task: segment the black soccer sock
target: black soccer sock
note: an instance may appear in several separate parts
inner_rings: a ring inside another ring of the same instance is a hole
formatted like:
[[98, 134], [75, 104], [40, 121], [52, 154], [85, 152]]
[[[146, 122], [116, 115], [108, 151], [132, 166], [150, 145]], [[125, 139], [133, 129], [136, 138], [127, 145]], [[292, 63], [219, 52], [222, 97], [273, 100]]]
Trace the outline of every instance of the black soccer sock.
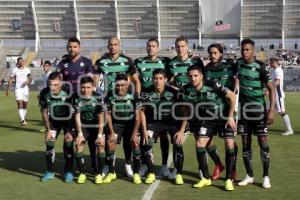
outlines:
[[252, 157], [252, 149], [250, 148], [243, 148], [243, 159], [247, 174], [251, 177], [253, 177], [253, 172]]
[[78, 167], [78, 169], [80, 173], [84, 173], [84, 162], [85, 164], [83, 152], [77, 152], [76, 155], [76, 159]]
[[98, 167], [97, 174], [102, 174], [104, 166], [105, 166], [106, 153], [105, 152], [101, 152], [97, 154], [98, 158]]
[[235, 150], [234, 148], [232, 149], [226, 149], [225, 164], [226, 162], [226, 180], [230, 178], [231, 178], [232, 173], [233, 169], [233, 168], [235, 164], [234, 159], [235, 161]]
[[51, 172], [52, 173], [53, 173], [54, 163], [55, 158], [55, 154], [54, 147], [52, 147], [46, 146], [46, 155], [45, 153], [47, 167], [47, 171]]
[[219, 155], [217, 151], [217, 147], [214, 143], [212, 146], [206, 148], [207, 152], [215, 164], [216, 165], [222, 165]]
[[173, 146], [173, 155], [175, 168], [177, 169], [177, 174], [182, 174], [184, 160], [184, 156], [183, 147], [184, 146], [175, 144]]
[[204, 178], [209, 179], [209, 174], [208, 170], [207, 157], [206, 148], [202, 147], [197, 147], [196, 150], [197, 158], [199, 167], [202, 173]]
[[140, 158], [141, 160], [140, 156], [141, 157], [140, 153], [140, 149], [134, 149], [133, 152], [133, 173], [139, 173], [141, 163], [140, 160], [141, 162]]
[[144, 145], [142, 148], [142, 155], [145, 159], [149, 174], [150, 173], [154, 173], [154, 167], [152, 159], [152, 146], [150, 145]]
[[167, 165], [169, 150], [169, 140], [167, 136], [163, 137], [160, 137], [160, 144], [162, 159], [162, 165]]
[[125, 141], [125, 138], [123, 141], [123, 148], [125, 157], [125, 161], [127, 165], [128, 163], [130, 166], [131, 162], [132, 150], [132, 146], [130, 142]]
[[270, 152], [268, 144], [263, 144], [265, 145], [261, 145], [260, 149], [260, 153], [263, 166], [263, 177], [266, 176], [268, 176], [270, 159]]
[[235, 171], [236, 170], [236, 166], [238, 155], [238, 147], [236, 143], [234, 141], [234, 163], [233, 170]]
[[107, 161], [107, 163], [109, 167], [109, 171], [110, 173], [114, 173], [115, 172], [114, 169], [114, 162], [113, 164], [114, 160], [114, 156], [115, 152], [114, 150], [110, 150], [112, 151], [107, 151], [106, 155]]
[[96, 148], [95, 139], [93, 139], [89, 138], [88, 141], [88, 145], [90, 153], [91, 165], [91, 166], [93, 169], [96, 174], [98, 168], [97, 155]]
[[64, 156], [65, 160], [65, 166], [64, 168], [65, 172], [73, 172], [73, 163], [74, 155], [73, 142], [64, 142], [63, 149]]

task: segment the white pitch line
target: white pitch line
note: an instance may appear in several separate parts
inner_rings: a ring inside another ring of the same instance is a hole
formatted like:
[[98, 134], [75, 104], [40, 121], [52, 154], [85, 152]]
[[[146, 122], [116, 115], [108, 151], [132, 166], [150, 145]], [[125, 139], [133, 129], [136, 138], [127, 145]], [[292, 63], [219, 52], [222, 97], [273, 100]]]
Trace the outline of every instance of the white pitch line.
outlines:
[[[160, 183], [160, 179], [162, 178], [158, 177], [156, 181], [148, 188], [143, 196], [142, 200], [151, 200], [154, 193], [158, 187]], [[173, 155], [172, 157], [173, 151], [171, 147], [171, 151], [169, 151], [167, 166], [170, 167], [171, 163], [172, 165], [173, 159]], [[186, 139], [188, 135], [187, 133], [184, 137], [183, 142], [183, 144]]]

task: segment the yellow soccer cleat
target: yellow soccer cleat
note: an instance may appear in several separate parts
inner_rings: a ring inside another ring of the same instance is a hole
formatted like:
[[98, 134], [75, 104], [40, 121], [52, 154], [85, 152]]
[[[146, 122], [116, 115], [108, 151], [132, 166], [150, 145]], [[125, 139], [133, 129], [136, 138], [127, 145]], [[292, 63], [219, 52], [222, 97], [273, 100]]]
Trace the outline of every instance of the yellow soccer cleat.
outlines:
[[176, 185], [180, 185], [184, 184], [184, 182], [181, 174], [176, 174], [175, 179], [175, 183]]
[[201, 188], [212, 185], [211, 179], [206, 179], [204, 178], [202, 179], [197, 183], [192, 186], [195, 188]]
[[234, 189], [233, 183], [231, 179], [229, 179], [225, 181], [225, 190], [228, 191], [233, 191]]
[[108, 173], [106, 177], [104, 178], [103, 183], [109, 183], [117, 179], [116, 173]]
[[99, 174], [95, 176], [95, 184], [102, 184], [103, 183], [103, 179], [101, 174]]
[[136, 174], [133, 174], [133, 183], [136, 184], [141, 184], [142, 182], [139, 174], [138, 173], [134, 173]]
[[77, 182], [79, 184], [83, 184], [86, 180], [87, 179], [85, 174], [81, 173], [80, 173], [78, 177]]
[[154, 173], [149, 173], [145, 181], [146, 184], [150, 184], [154, 182], [155, 182], [156, 178]]

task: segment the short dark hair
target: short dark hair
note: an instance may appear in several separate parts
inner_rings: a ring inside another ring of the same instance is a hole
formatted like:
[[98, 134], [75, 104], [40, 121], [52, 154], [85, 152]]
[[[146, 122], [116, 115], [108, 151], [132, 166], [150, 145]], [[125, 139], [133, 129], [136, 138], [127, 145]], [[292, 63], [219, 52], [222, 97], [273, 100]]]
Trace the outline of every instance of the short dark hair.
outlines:
[[51, 66], [52, 65], [50, 61], [49, 60], [45, 60], [47, 61], [44, 61], [44, 65], [47, 64]]
[[244, 39], [243, 41], [242, 39], [241, 46], [247, 45], [245, 44], [251, 44], [249, 45], [255, 46], [255, 42], [253, 40], [249, 39]]
[[115, 81], [125, 80], [126, 82], [128, 80], [128, 76], [127, 75], [123, 73], [119, 73], [119, 75], [118, 73], [115, 79]]
[[147, 41], [147, 45], [151, 42], [156, 42], [158, 46], [160, 45], [158, 39], [156, 38], [151, 38]]
[[75, 42], [79, 44], [80, 46], [80, 40], [76, 37], [72, 37], [68, 39], [68, 44], [72, 42]]
[[185, 36], [182, 36], [178, 37], [175, 41], [175, 46], [178, 42], [182, 41], [186, 42], [188, 45], [188, 40]]
[[152, 74], [153, 76], [153, 77], [158, 74], [160, 74], [164, 76], [166, 79], [167, 77], [167, 75], [164, 69], [155, 69]]
[[50, 74], [48, 78], [48, 80], [53, 80], [57, 79], [62, 80], [61, 74], [58, 72], [54, 72], [50, 73]]
[[269, 60], [270, 62], [274, 62], [279, 63], [279, 59], [275, 57], [271, 57]]
[[89, 83], [93, 84], [94, 83], [93, 79], [89, 76], [85, 76], [81, 78], [80, 81], [80, 85], [84, 84]]
[[18, 57], [17, 59], [17, 63], [19, 60], [23, 60], [23, 58], [22, 57]]
[[197, 65], [192, 65], [188, 67], [187, 72], [189, 72], [193, 70], [196, 70], [202, 73], [203, 75], [203, 68], [201, 66]]
[[210, 45], [209, 46], [207, 50], [208, 54], [210, 52], [208, 51], [212, 48], [214, 48], [218, 49], [219, 52], [223, 54], [223, 48], [221, 44], [217, 43], [214, 43]]

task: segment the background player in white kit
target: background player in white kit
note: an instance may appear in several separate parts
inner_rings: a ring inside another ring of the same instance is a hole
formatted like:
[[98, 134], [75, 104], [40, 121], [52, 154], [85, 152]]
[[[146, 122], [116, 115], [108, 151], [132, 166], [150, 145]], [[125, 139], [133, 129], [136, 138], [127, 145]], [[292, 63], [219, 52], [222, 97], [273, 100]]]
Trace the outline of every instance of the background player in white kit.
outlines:
[[29, 90], [28, 85], [31, 83], [32, 79], [30, 69], [28, 69], [25, 65], [24, 59], [20, 57], [17, 59], [17, 63], [15, 68], [13, 68], [11, 73], [10, 78], [6, 92], [6, 96], [9, 96], [9, 92], [14, 79], [15, 81], [15, 94], [17, 103], [18, 111], [20, 118], [20, 125], [23, 126], [27, 124], [25, 120], [26, 115], [27, 111], [27, 105], [29, 98]]
[[272, 75], [271, 74], [272, 78], [273, 84], [275, 88], [276, 100], [276, 110], [282, 117], [284, 121], [285, 125], [287, 129], [286, 132], [285, 132], [280, 135], [288, 136], [286, 135], [291, 135], [293, 134], [293, 130], [291, 126], [290, 119], [287, 113], [286, 113], [284, 100], [285, 96], [285, 94], [283, 90], [283, 86], [284, 74], [282, 69], [280, 66], [279, 61], [278, 59], [273, 57], [274, 58], [270, 58], [270, 66], [273, 70]]

